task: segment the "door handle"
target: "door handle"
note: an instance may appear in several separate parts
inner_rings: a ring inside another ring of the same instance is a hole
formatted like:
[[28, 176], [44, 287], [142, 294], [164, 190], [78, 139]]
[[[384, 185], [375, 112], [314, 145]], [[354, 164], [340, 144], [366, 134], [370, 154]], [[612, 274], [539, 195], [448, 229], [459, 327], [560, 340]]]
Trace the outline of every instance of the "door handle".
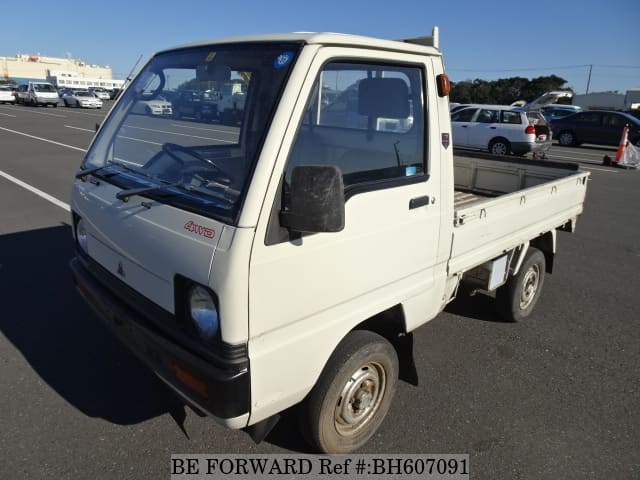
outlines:
[[491, 129], [495, 129], [498, 127], [493, 126], [491, 127], [489, 128]]
[[428, 195], [424, 195], [426, 196], [422, 196], [411, 199], [409, 205], [409, 209], [413, 209], [429, 205], [430, 201], [430, 199]]

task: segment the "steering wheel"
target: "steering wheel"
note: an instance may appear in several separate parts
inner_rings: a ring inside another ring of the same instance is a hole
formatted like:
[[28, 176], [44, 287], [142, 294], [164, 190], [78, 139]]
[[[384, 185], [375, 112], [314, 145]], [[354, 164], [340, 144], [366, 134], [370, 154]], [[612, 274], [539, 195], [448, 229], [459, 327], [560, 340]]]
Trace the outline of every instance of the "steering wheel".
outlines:
[[213, 168], [215, 172], [219, 174], [223, 173], [221, 169], [211, 160], [203, 157], [197, 153], [185, 147], [178, 144], [172, 143], [164, 143], [162, 146], [162, 150], [166, 153], [172, 158], [182, 164], [184, 164], [184, 160], [177, 155], [176, 152], [181, 152], [204, 163]]

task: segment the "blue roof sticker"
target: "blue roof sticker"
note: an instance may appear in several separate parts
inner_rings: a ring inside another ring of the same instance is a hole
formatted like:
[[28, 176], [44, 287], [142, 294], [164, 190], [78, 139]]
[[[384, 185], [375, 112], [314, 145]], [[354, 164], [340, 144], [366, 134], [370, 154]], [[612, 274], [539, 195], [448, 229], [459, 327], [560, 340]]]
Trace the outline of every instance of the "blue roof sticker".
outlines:
[[294, 54], [290, 51], [285, 51], [287, 52], [283, 52], [275, 59], [273, 64], [274, 68], [279, 69], [283, 68], [289, 64], [293, 58]]

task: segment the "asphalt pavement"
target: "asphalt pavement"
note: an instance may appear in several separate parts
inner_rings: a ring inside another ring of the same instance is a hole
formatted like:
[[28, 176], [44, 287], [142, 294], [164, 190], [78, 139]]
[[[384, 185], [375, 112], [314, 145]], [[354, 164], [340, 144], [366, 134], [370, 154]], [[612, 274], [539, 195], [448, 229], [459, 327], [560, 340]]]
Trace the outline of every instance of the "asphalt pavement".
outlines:
[[[454, 301], [442, 314], [415, 332], [415, 356], [420, 382], [416, 387], [401, 382], [387, 420], [361, 453], [469, 453], [471, 479], [628, 479], [640, 477], [640, 294], [640, 172], [602, 166], [602, 156], [615, 154], [615, 148], [597, 147], [565, 148], [553, 146], [546, 161], [573, 161], [592, 172], [585, 208], [574, 235], [559, 232], [554, 274], [546, 278], [545, 290], [533, 316], [522, 324], [500, 323], [491, 299], [480, 295]], [[261, 444], [255, 444], [244, 432], [227, 430], [189, 409], [107, 332], [74, 290], [67, 264], [73, 254], [68, 207], [72, 179], [106, 110], [91, 110], [0, 105], [0, 428], [0, 477], [5, 478], [168, 478], [171, 453], [308, 453], [308, 448], [295, 428], [295, 418], [290, 413]]]

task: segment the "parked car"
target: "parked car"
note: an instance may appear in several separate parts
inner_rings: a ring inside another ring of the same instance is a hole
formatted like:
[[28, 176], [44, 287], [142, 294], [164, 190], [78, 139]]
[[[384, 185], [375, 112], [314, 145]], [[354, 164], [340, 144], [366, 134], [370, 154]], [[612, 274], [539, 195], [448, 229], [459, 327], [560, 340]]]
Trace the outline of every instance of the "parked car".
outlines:
[[120, 88], [113, 88], [109, 93], [109, 98], [112, 100], [116, 100], [119, 95], [122, 89]]
[[558, 118], [564, 117], [568, 115], [582, 111], [582, 108], [578, 106], [570, 105], [550, 104], [552, 105], [547, 105], [540, 108], [540, 112], [544, 115], [546, 121], [549, 122]]
[[3, 85], [0, 85], [0, 103], [15, 103], [15, 98], [12, 91], [11, 87]]
[[506, 155], [510, 154], [523, 155], [529, 153], [546, 151], [551, 146], [551, 136], [547, 123], [539, 112], [527, 112], [519, 108], [499, 105], [479, 105], [460, 109], [451, 115], [452, 127], [452, 140], [454, 147], [470, 148], [484, 150], [496, 155]]
[[172, 115], [173, 111], [172, 104], [162, 96], [159, 96], [152, 99], [144, 100], [140, 100], [133, 106], [132, 113], [151, 115]]
[[28, 91], [29, 85], [27, 84], [20, 84], [17, 89], [15, 97], [16, 99], [16, 104], [25, 104], [27, 103], [29, 99], [29, 95]]
[[101, 87], [89, 87], [88, 90], [93, 96], [102, 100], [110, 100], [110, 96], [109, 92], [105, 89]]
[[60, 98], [56, 89], [55, 86], [47, 82], [29, 82], [27, 85], [26, 96], [23, 95], [21, 90], [19, 90], [21, 99], [25, 99], [20, 103], [26, 103], [33, 106], [43, 105], [46, 106], [51, 105], [57, 108]]
[[74, 90], [64, 94], [63, 99], [64, 105], [67, 107], [72, 107], [70, 106], [85, 108], [102, 108], [103, 104], [101, 100], [92, 95], [88, 90]]
[[178, 91], [173, 103], [173, 114], [175, 118], [189, 117], [198, 120], [215, 120], [218, 116], [218, 110], [216, 101], [202, 91], [190, 90]]
[[630, 125], [628, 140], [635, 145], [640, 144], [640, 120], [626, 113], [614, 111], [583, 111], [552, 121], [551, 126], [554, 138], [563, 146], [575, 146], [585, 143], [616, 146], [620, 143], [624, 126]]

